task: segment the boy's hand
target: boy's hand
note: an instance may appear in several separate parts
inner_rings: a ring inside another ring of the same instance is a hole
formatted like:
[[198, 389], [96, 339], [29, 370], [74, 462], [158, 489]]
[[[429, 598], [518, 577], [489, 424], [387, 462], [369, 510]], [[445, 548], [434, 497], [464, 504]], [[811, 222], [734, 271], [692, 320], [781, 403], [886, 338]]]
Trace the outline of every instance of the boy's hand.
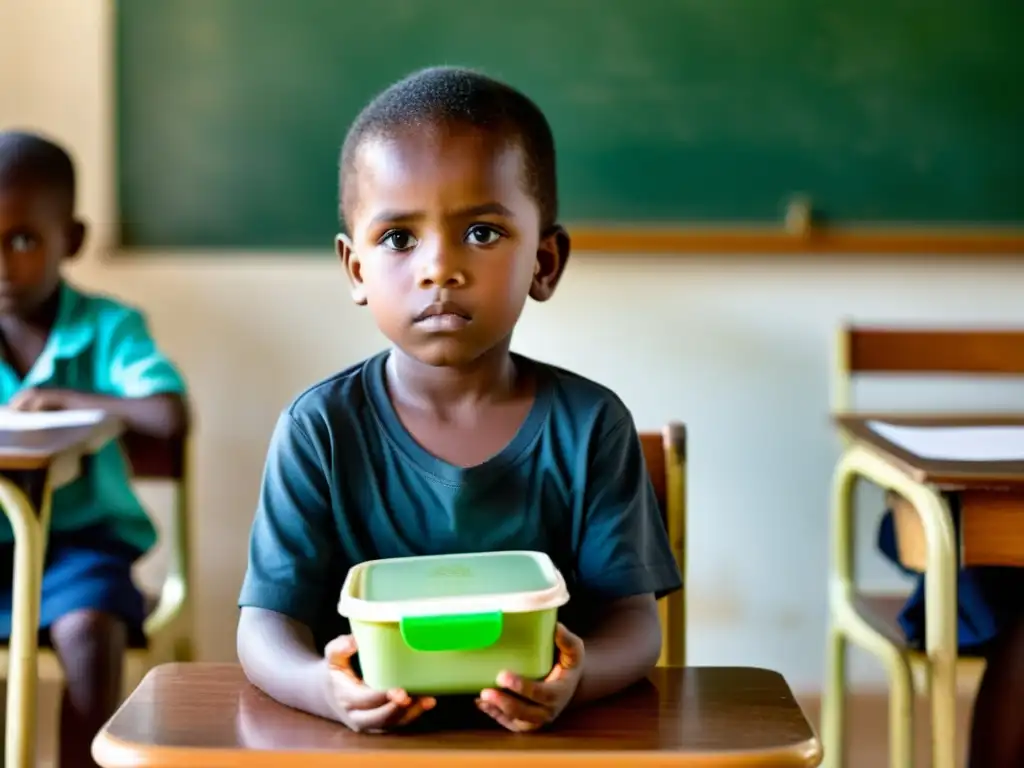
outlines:
[[64, 389], [24, 389], [11, 397], [6, 406], [16, 411], [66, 411], [74, 409], [75, 392]]
[[57, 389], [27, 389], [18, 393], [9, 401], [8, 406], [12, 409], [22, 411], [49, 411], [72, 410], [76, 407], [78, 393], [69, 390]]
[[500, 673], [497, 680], [498, 685], [516, 695], [501, 690], [485, 689], [477, 701], [477, 707], [510, 731], [525, 732], [536, 730], [555, 720], [572, 700], [582, 676], [585, 654], [583, 641], [559, 623], [557, 627], [555, 640], [559, 655], [555, 666], [543, 682], [534, 682], [508, 672]]
[[402, 690], [379, 692], [370, 688], [357, 676], [352, 667], [351, 660], [357, 649], [354, 636], [344, 635], [330, 642], [324, 649], [329, 671], [328, 691], [329, 703], [343, 724], [356, 732], [381, 732], [409, 724], [437, 703], [433, 698], [414, 698]]

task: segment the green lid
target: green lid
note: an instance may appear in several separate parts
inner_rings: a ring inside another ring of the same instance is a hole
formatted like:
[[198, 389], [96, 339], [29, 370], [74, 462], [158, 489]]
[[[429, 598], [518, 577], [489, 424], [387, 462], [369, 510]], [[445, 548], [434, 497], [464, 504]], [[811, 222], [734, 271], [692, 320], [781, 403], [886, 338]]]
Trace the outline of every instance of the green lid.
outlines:
[[344, 616], [370, 621], [395, 621], [412, 616], [431, 616], [439, 614], [481, 614], [496, 611], [508, 613], [541, 610], [562, 605], [569, 600], [564, 581], [546, 554], [523, 551], [498, 552], [402, 558], [367, 562], [351, 568], [342, 591], [339, 610]]
[[538, 591], [554, 586], [536, 558], [520, 553], [509, 552], [488, 556], [474, 554], [433, 558], [413, 558], [379, 561], [368, 565], [363, 578], [361, 598], [370, 601], [388, 601], [462, 597]]

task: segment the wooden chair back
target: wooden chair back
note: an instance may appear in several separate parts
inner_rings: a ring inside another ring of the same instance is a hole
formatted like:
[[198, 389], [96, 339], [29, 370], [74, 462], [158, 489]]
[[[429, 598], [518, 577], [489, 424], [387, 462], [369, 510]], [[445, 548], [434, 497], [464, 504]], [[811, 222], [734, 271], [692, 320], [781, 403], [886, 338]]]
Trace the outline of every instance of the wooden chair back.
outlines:
[[135, 478], [141, 480], [166, 480], [170, 482], [179, 482], [185, 479], [185, 438], [165, 440], [135, 433], [127, 433], [122, 436], [121, 443]]
[[841, 328], [836, 348], [837, 356], [833, 410], [849, 410], [852, 406], [852, 378], [859, 374], [898, 374], [923, 376], [946, 375], [1003, 376], [1024, 375], [1024, 329], [908, 328], [848, 325]]
[[189, 609], [191, 602], [191, 530], [190, 485], [188, 455], [188, 436], [166, 440], [129, 432], [122, 436], [121, 445], [135, 480], [166, 482], [172, 485], [174, 492], [174, 505], [169, 542], [168, 570], [159, 597], [148, 608], [144, 630], [149, 639], [175, 622], [181, 621], [190, 622]]
[[652, 481], [673, 554], [680, 570], [684, 575], [684, 589], [659, 601], [662, 629], [662, 651], [659, 666], [680, 667], [685, 665], [685, 629], [686, 625], [685, 602], [686, 464], [686, 429], [682, 423], [670, 422], [661, 431], [641, 433], [640, 438], [646, 465]]

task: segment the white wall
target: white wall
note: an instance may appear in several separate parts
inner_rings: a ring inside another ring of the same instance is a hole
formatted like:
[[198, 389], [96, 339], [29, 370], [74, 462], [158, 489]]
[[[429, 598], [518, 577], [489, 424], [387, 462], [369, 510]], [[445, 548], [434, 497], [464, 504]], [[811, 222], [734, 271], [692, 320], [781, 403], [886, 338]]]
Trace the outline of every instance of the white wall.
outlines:
[[[528, 308], [515, 340], [518, 350], [589, 375], [619, 391], [644, 429], [681, 417], [690, 427], [690, 663], [776, 667], [799, 689], [814, 690], [821, 682], [825, 620], [829, 477], [837, 446], [827, 418], [830, 335], [840, 319], [1024, 323], [1024, 263], [1009, 260], [767, 257], [659, 257], [591, 255], [576, 253], [556, 300]], [[349, 304], [341, 274], [325, 242], [323, 254], [260, 256], [172, 253], [144, 259], [121, 258], [102, 247], [114, 219], [110, 3], [96, 0], [0, 0], [0, 125], [42, 128], [69, 145], [80, 164], [82, 213], [95, 224], [90, 248], [71, 274], [81, 283], [125, 296], [147, 309], [158, 336], [183, 367], [192, 385], [200, 419], [197, 441], [199, 650], [205, 659], [233, 659], [236, 593], [245, 567], [246, 542], [268, 434], [280, 408], [303, 386], [378, 349], [382, 343], [368, 313]], [[879, 586], [900, 582], [871, 552], [872, 525], [861, 530], [865, 578]], [[1018, 388], [991, 388], [989, 403], [1022, 404]], [[862, 664], [855, 677], [865, 685], [881, 678], [875, 664]], [[949, 390], [942, 397], [961, 402], [966, 392]]]

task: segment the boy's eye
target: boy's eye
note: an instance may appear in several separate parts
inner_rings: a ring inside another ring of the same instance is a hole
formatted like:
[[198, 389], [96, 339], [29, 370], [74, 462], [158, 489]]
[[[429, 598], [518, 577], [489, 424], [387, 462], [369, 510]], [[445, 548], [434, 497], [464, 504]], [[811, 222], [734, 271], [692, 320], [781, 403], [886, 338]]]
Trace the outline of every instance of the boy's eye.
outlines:
[[13, 251], [22, 253], [30, 251], [35, 247], [36, 243], [35, 238], [27, 234], [14, 234], [10, 240], [10, 246]]
[[401, 230], [392, 230], [384, 235], [379, 242], [394, 251], [405, 251], [413, 248], [419, 243], [409, 232]]
[[466, 241], [475, 245], [489, 245], [496, 242], [504, 235], [496, 229], [492, 227], [484, 225], [473, 225], [466, 234]]

